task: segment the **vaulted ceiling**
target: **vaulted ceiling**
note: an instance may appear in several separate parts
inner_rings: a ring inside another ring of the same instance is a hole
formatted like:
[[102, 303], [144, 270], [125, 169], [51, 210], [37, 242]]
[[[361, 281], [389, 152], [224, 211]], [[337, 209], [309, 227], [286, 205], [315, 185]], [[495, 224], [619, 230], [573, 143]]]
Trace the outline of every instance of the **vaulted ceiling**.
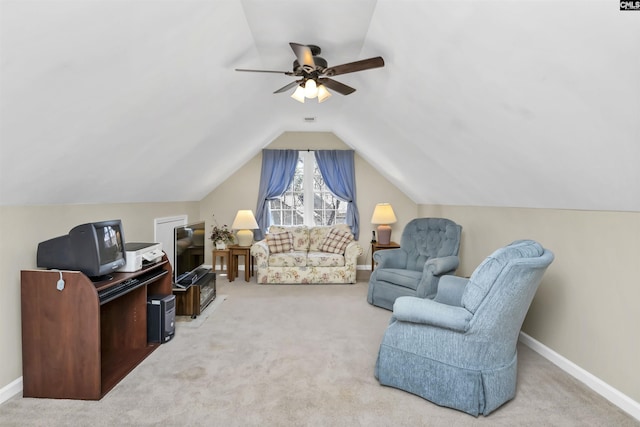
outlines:
[[[2, 205], [200, 200], [284, 131], [332, 131], [417, 203], [640, 211], [640, 11], [620, 11], [618, 1], [464, 1], [340, 0], [334, 1], [272, 0], [132, 0], [42, 1], [0, 1], [0, 120], [0, 201]], [[319, 45], [330, 66], [381, 55], [386, 67], [335, 77], [358, 90], [347, 97], [336, 94], [322, 104], [308, 100], [304, 105], [274, 91], [293, 80], [281, 74], [235, 72], [235, 67], [290, 71], [294, 57], [288, 42]]]

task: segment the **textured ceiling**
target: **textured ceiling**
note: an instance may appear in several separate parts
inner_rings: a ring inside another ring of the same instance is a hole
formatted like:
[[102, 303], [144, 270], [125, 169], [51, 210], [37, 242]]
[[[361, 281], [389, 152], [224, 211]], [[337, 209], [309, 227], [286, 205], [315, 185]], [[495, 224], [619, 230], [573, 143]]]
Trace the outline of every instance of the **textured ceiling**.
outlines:
[[[640, 211], [640, 12], [620, 11], [617, 1], [373, 1], [167, 0], [1, 1], [0, 6], [0, 204], [5, 205], [199, 200], [284, 131], [332, 131], [417, 203]], [[330, 66], [379, 55], [385, 58], [385, 68], [335, 77], [358, 90], [348, 97], [336, 94], [323, 104], [297, 103], [284, 94], [271, 93], [292, 80], [280, 74], [237, 73], [234, 68], [290, 69], [294, 57], [288, 42], [320, 45]], [[316, 124], [304, 123], [303, 117], [316, 116]]]

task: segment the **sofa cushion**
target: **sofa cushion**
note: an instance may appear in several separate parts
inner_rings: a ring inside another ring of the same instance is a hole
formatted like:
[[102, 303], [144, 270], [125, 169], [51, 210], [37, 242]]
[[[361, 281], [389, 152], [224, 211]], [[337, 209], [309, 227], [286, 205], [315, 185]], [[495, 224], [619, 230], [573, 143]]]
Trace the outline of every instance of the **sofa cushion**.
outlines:
[[325, 252], [308, 252], [307, 265], [311, 267], [343, 267], [345, 264], [345, 259], [344, 255]]
[[268, 259], [268, 263], [269, 267], [305, 267], [307, 264], [307, 252], [293, 251], [292, 252], [271, 254]]
[[354, 238], [350, 231], [337, 229], [338, 228], [332, 228], [328, 233], [319, 248], [321, 252], [325, 252], [337, 254], [344, 254], [345, 250], [347, 246]]
[[270, 227], [269, 232], [272, 233], [290, 232], [292, 235], [292, 245], [294, 251], [308, 251], [309, 245], [309, 231], [308, 227], [304, 225], [292, 226], [286, 226], [274, 225]]
[[351, 231], [350, 226], [346, 224], [337, 224], [333, 226], [317, 226], [309, 228], [309, 252], [316, 252], [321, 251], [320, 247], [324, 241], [329, 232], [333, 229]]
[[279, 233], [273, 233], [267, 234], [266, 238], [270, 253], [273, 254], [290, 252], [292, 248], [292, 236], [290, 232], [283, 232]]

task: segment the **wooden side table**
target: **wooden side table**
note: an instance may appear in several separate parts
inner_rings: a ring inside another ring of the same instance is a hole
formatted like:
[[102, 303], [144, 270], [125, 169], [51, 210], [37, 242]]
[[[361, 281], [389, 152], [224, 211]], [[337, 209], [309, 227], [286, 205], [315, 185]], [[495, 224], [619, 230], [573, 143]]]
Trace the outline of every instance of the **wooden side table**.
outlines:
[[373, 257], [374, 253], [378, 250], [393, 249], [400, 248], [400, 244], [392, 241], [388, 244], [381, 244], [377, 242], [372, 242], [371, 245], [371, 269], [373, 272], [375, 265], [374, 259]]
[[216, 271], [217, 258], [220, 258], [220, 271], [229, 275], [230, 265], [230, 249], [215, 249], [215, 247], [212, 251], [212, 257], [213, 271]]
[[235, 280], [235, 277], [238, 276], [238, 270], [239, 256], [243, 256], [244, 258], [245, 281], [248, 282], [250, 281], [250, 276], [253, 276], [253, 263], [252, 258], [250, 254], [250, 246], [245, 247], [236, 245], [232, 245], [227, 247], [230, 252], [230, 257], [228, 273], [228, 279], [230, 282]]

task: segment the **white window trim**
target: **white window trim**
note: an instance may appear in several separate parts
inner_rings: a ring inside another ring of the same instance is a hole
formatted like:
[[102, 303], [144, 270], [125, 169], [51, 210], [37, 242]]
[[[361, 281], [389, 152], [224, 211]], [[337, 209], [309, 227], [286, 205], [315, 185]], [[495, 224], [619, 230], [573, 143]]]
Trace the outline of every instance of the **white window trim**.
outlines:
[[[298, 169], [295, 171], [298, 177], [302, 175], [302, 192], [303, 204], [301, 207], [303, 211], [301, 215], [302, 223], [309, 227], [319, 226], [323, 224], [315, 224], [315, 204], [316, 200], [315, 193], [315, 178], [314, 174], [316, 166], [315, 152], [310, 150], [298, 150], [298, 160], [303, 162], [302, 174], [300, 174]], [[323, 199], [323, 210], [324, 208], [324, 198], [325, 192], [331, 193], [324, 183], [325, 189], [320, 195]], [[279, 217], [281, 221], [285, 216], [281, 209]], [[287, 203], [280, 202], [280, 208]], [[289, 224], [278, 224], [277, 221], [273, 224], [280, 225], [291, 225]], [[297, 214], [293, 210], [292, 215]]]
[[314, 190], [313, 186], [314, 182], [314, 177], [315, 155], [314, 151], [300, 151], [300, 156], [303, 157], [304, 171], [303, 179], [304, 201], [304, 224], [308, 226], [314, 226]]

